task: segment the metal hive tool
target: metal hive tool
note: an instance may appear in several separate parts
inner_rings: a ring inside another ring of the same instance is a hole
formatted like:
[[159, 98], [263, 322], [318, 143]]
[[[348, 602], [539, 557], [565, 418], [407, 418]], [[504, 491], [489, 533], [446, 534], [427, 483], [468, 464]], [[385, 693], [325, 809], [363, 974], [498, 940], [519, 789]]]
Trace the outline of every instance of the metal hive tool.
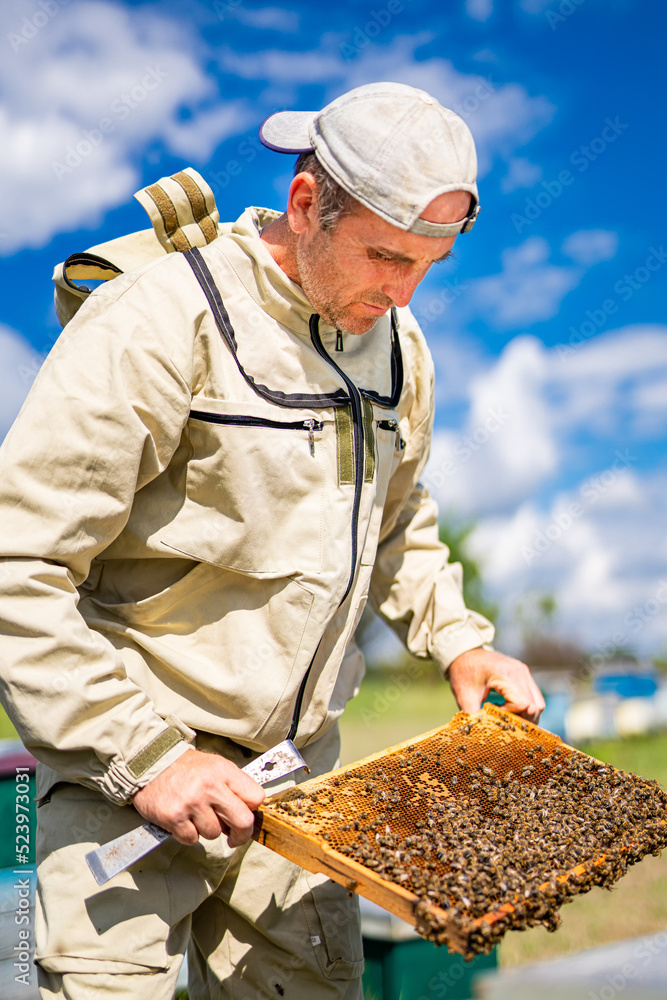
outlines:
[[[416, 926], [421, 934], [467, 956], [489, 950], [506, 930], [541, 924], [553, 930], [559, 923], [557, 910], [569, 897], [598, 885], [610, 886], [634, 861], [667, 845], [667, 797], [656, 783], [619, 772], [562, 743], [559, 737], [489, 704], [473, 715], [459, 713], [445, 726], [267, 799], [259, 812], [254, 836], [259, 842], [313, 872], [321, 872]], [[466, 851], [458, 851], [457, 835], [472, 823], [475, 831]], [[561, 819], [549, 828], [548, 805]], [[546, 854], [551, 861], [541, 870], [537, 859]], [[450, 839], [444, 849], [442, 838], [446, 830]]]

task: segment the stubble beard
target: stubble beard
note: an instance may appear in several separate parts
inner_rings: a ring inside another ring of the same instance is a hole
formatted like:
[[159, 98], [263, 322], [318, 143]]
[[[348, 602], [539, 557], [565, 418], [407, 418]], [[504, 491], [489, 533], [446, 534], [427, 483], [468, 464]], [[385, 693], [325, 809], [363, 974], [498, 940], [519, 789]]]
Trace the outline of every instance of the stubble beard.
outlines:
[[[333, 328], [347, 334], [359, 335], [369, 332], [380, 317], [351, 315], [350, 307], [353, 303], [344, 304], [335, 296], [340, 283], [331, 234], [320, 229], [307, 245], [300, 242], [296, 243], [296, 258], [300, 283], [316, 313]], [[372, 293], [364, 300], [372, 302]]]

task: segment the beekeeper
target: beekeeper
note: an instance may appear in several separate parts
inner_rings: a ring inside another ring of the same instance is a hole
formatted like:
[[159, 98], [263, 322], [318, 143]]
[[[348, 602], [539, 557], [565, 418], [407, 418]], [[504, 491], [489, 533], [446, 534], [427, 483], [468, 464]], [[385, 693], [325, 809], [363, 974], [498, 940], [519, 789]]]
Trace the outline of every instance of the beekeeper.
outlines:
[[[367, 599], [416, 656], [432, 659], [448, 678], [461, 708], [474, 711], [492, 686], [525, 716], [536, 721], [544, 704], [526, 666], [489, 649], [493, 627], [462, 601], [460, 572], [438, 540], [437, 511], [419, 480], [428, 455], [433, 419], [433, 368], [425, 341], [406, 306], [432, 264], [448, 257], [457, 234], [471, 229], [478, 213], [475, 147], [466, 123], [421, 90], [387, 83], [360, 86], [316, 113], [277, 113], [261, 126], [264, 144], [285, 153], [301, 153], [285, 213], [249, 208], [235, 223], [220, 225], [210, 190], [188, 169], [140, 192], [155, 229], [69, 259], [59, 278], [64, 319], [87, 293], [70, 278], [79, 269], [111, 279], [86, 298], [49, 355], [0, 453], [0, 597], [2, 697], [26, 746], [39, 758], [37, 960], [43, 997], [170, 998], [189, 943], [190, 997], [360, 998], [363, 965], [357, 908], [344, 889], [247, 841], [264, 791], [239, 768], [290, 734], [317, 775], [335, 766], [338, 754], [337, 720], [362, 679], [363, 661], [352, 637]], [[88, 850], [136, 826], [143, 817], [173, 831], [174, 839], [100, 889], [83, 860]]]

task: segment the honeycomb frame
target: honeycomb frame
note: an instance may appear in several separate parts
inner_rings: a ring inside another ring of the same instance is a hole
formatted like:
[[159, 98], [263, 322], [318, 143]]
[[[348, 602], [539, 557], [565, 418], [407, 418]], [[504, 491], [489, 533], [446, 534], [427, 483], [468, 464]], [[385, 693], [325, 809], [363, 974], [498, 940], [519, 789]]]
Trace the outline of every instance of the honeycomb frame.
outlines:
[[[405, 836], [424, 826], [424, 801], [467, 803], [474, 797], [485, 812], [494, 807], [476, 795], [474, 774], [511, 775], [515, 782], [537, 787], [554, 778], [553, 761], [566, 761], [574, 754], [585, 764], [606, 766], [562, 741], [557, 736], [498, 707], [486, 704], [479, 713], [459, 713], [445, 725], [267, 798], [257, 815], [254, 839], [310, 871], [325, 874], [349, 890], [366, 897], [411, 924], [426, 937], [439, 927], [439, 941], [468, 957], [472, 954], [471, 938], [497, 938], [508, 928], [524, 926], [519, 899], [505, 902], [468, 921], [454, 918], [447, 910], [387, 878], [344, 853], [353, 843], [358, 846], [359, 830], [377, 830], [376, 817], [369, 813], [369, 802], [382, 796], [384, 815], [397, 835]], [[608, 884], [604, 851], [558, 874], [554, 881], [567, 886], [569, 896], [597, 884]], [[547, 900], [553, 889], [554, 877], [538, 888]], [[437, 862], [443, 871], [448, 862]], [[412, 859], [420, 869], [420, 857]]]

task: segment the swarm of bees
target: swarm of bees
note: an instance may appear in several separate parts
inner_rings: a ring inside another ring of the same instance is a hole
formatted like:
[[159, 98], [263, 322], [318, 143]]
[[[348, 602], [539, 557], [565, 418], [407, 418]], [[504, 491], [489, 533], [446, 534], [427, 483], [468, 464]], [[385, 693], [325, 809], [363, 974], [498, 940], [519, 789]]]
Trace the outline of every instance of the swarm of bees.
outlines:
[[339, 772], [335, 778], [321, 781], [312, 792], [295, 789], [277, 799], [272, 807], [306, 830], [321, 835], [331, 847], [387, 881], [402, 886], [419, 898], [415, 912], [419, 933], [439, 944], [452, 944], [467, 957], [488, 952], [508, 929], [522, 929], [540, 924], [553, 931], [560, 925], [559, 907], [570, 898], [597, 885], [609, 888], [629, 867], [648, 853], [658, 854], [667, 844], [667, 796], [657, 783], [616, 770], [566, 746], [545, 731], [521, 723], [497, 709], [477, 717], [458, 714], [445, 729], [386, 757]]

